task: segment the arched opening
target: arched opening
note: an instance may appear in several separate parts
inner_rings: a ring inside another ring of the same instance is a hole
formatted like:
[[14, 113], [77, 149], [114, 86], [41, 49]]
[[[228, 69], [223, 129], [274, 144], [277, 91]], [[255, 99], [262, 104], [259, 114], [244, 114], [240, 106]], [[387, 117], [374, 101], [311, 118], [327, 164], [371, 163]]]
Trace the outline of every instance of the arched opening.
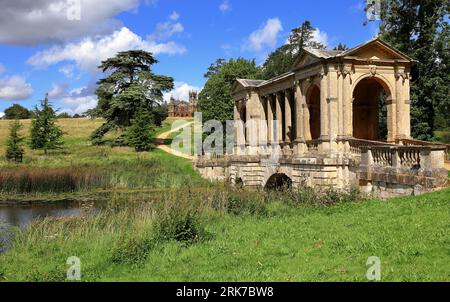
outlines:
[[353, 94], [353, 136], [358, 139], [375, 140], [386, 140], [388, 135], [387, 122], [388, 114], [387, 101], [390, 96], [389, 90], [383, 82], [375, 78], [365, 78], [358, 83], [355, 88]]
[[265, 189], [267, 191], [281, 191], [286, 190], [292, 188], [292, 181], [287, 175], [279, 173], [272, 175], [268, 180], [266, 184]]
[[321, 134], [321, 130], [320, 115], [321, 115], [320, 108], [320, 95], [321, 95], [319, 87], [317, 85], [313, 85], [308, 91], [306, 101], [309, 114], [309, 123], [311, 138], [313, 140], [319, 139]]

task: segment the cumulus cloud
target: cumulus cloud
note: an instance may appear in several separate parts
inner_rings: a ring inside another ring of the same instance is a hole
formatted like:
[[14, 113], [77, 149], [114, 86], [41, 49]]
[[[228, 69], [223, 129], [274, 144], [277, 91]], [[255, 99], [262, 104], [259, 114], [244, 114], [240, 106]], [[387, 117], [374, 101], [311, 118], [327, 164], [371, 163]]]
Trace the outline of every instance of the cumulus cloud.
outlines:
[[162, 41], [166, 40], [170, 38], [175, 34], [178, 33], [182, 33], [184, 30], [184, 26], [179, 22], [177, 22], [180, 17], [180, 16], [177, 12], [173, 12], [169, 17], [168, 21], [162, 23], [158, 23], [155, 30], [148, 38], [149, 40]]
[[97, 66], [104, 60], [117, 54], [117, 52], [135, 49], [142, 49], [157, 54], [183, 54], [186, 50], [184, 47], [174, 42], [170, 41], [166, 43], [158, 43], [150, 39], [145, 40], [125, 27], [121, 28], [110, 35], [96, 38], [88, 37], [76, 43], [70, 43], [63, 46], [55, 46], [49, 49], [37, 53], [28, 59], [28, 63], [37, 68], [45, 68], [49, 66], [57, 64], [64, 61], [71, 61], [75, 62], [76, 66], [82, 70], [94, 73], [98, 72]]
[[69, 65], [65, 65], [59, 68], [58, 71], [60, 72], [68, 78], [70, 79], [74, 78], [75, 70], [76, 66], [72, 64], [67, 64]]
[[61, 111], [68, 113], [72, 115], [77, 114], [83, 114], [87, 111], [96, 107], [98, 100], [96, 96], [93, 91], [93, 87], [89, 86], [83, 86], [85, 87], [80, 87], [72, 90], [67, 94], [59, 99], [60, 103], [66, 107]]
[[61, 42], [75, 38], [79, 38], [87, 35], [108, 34], [118, 29], [123, 25], [120, 21], [114, 18], [119, 13], [136, 9], [139, 4], [139, 0], [104, 0], [100, 2], [96, 0], [79, 0], [79, 15], [80, 19], [72, 18], [73, 12], [78, 10], [78, 7], [74, 6], [78, 1], [63, 0], [2, 0], [0, 14], [0, 43], [11, 44], [26, 45], [42, 43]]
[[5, 114], [4, 112], [0, 112], [0, 118], [3, 118]]
[[166, 102], [170, 102], [171, 97], [175, 98], [176, 99], [187, 101], [189, 100], [189, 92], [191, 91], [195, 91], [199, 92], [203, 89], [200, 87], [192, 86], [187, 83], [183, 82], [175, 82], [174, 85], [174, 89], [170, 92], [164, 94], [164, 101]]
[[65, 94], [68, 88], [68, 85], [66, 84], [55, 84], [51, 87], [53, 88], [48, 92], [48, 96], [50, 99], [54, 99], [58, 98], [64, 94]]
[[279, 33], [283, 30], [281, 21], [277, 18], [271, 18], [266, 21], [266, 23], [257, 30], [250, 34], [247, 43], [244, 48], [248, 50], [256, 52], [260, 52], [263, 48], [267, 47], [274, 48], [277, 42]]
[[230, 1], [226, 0], [220, 4], [219, 9], [220, 11], [224, 13], [229, 12], [232, 10], [232, 5], [228, 2]]
[[173, 21], [177, 21], [180, 17], [180, 16], [175, 10], [169, 17], [169, 19]]
[[312, 40], [316, 42], [320, 43], [325, 46], [328, 46], [328, 37], [327, 33], [322, 31], [318, 28], [316, 28], [313, 33], [313, 35]]
[[19, 76], [12, 76], [0, 79], [0, 99], [7, 100], [23, 100], [29, 98], [33, 94], [33, 90], [31, 84], [27, 83], [23, 77]]

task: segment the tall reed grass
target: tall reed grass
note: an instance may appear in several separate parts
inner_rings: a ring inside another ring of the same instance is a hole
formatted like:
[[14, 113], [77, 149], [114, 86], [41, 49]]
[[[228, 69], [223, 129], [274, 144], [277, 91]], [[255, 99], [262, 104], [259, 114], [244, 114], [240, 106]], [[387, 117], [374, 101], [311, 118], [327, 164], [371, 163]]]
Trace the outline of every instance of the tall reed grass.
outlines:
[[92, 169], [74, 168], [57, 168], [15, 168], [11, 169], [4, 169], [0, 170], [0, 192], [17, 193], [50, 192], [58, 193], [59, 192], [71, 192], [101, 187], [105, 185], [106, 181], [105, 176]]

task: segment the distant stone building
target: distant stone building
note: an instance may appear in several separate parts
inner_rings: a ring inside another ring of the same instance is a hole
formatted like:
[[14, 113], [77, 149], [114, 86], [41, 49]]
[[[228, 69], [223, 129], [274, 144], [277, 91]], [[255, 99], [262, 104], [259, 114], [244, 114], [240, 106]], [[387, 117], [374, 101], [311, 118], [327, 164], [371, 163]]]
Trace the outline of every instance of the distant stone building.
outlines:
[[197, 109], [197, 99], [198, 95], [196, 91], [190, 91], [189, 94], [189, 101], [187, 102], [185, 101], [177, 100], [172, 97], [168, 106], [168, 113], [169, 117], [173, 118], [182, 117], [193, 117]]

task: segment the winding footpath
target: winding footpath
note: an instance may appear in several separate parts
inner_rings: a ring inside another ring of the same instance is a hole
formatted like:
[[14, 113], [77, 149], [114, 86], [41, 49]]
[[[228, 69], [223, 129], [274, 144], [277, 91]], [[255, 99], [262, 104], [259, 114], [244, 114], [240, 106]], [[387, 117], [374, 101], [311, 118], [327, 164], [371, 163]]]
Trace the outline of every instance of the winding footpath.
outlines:
[[165, 152], [173, 155], [179, 157], [191, 160], [195, 159], [194, 158], [193, 156], [185, 154], [177, 150], [172, 149], [170, 146], [165, 144], [166, 139], [173, 133], [177, 132], [187, 127], [191, 126], [194, 122], [189, 122], [187, 123], [182, 125], [169, 131], [163, 133], [157, 136], [156, 140], [157, 146], [157, 148]]

